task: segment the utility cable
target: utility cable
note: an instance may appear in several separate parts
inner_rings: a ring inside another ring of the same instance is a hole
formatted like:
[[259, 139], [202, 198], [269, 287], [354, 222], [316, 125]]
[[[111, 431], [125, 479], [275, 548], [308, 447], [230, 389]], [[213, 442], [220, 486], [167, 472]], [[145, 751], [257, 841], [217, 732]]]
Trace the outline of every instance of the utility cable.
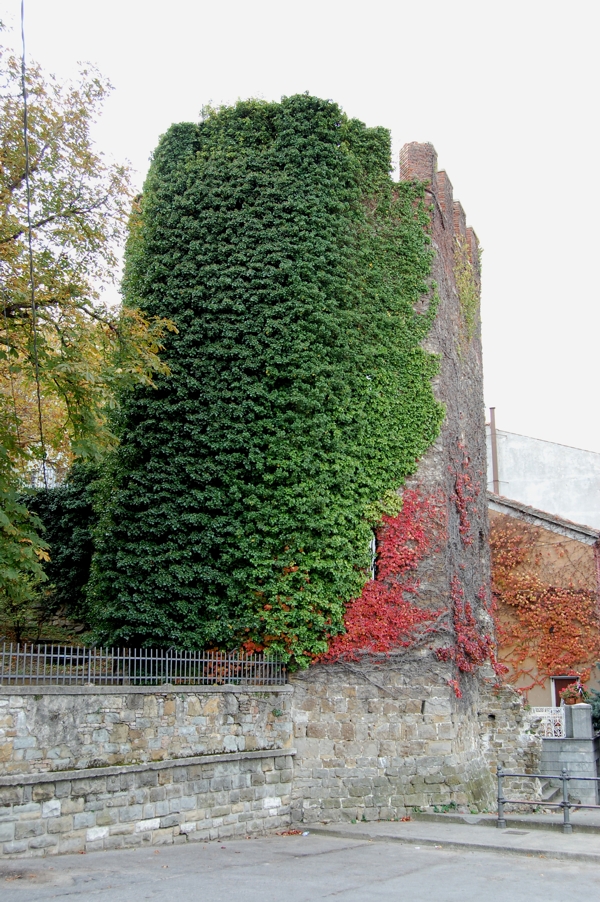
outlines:
[[3, 290], [3, 306], [4, 322], [6, 339], [7, 367], [11, 389], [11, 393], [13, 405], [13, 411], [18, 445], [21, 446], [21, 439], [19, 419], [17, 410], [16, 397], [14, 382], [10, 359], [10, 349], [11, 351], [8, 323], [6, 299], [6, 295]]
[[25, 171], [28, 245], [32, 319], [34, 368], [36, 387], [39, 431], [42, 456], [42, 468], [44, 487], [48, 488], [46, 465], [46, 452], [43, 429], [42, 410], [39, 369], [37, 319], [32, 238], [31, 207], [30, 164], [28, 134], [28, 112], [26, 78], [26, 64], [24, 14], [24, 0], [21, 0], [21, 27], [22, 49], [21, 74], [23, 105], [23, 129], [25, 153]]

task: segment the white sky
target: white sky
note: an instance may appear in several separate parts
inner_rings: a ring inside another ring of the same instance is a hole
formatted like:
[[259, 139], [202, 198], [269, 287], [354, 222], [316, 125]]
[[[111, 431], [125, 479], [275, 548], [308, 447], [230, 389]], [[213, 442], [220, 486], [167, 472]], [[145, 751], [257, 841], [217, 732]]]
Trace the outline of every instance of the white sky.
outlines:
[[[431, 141], [484, 248], [483, 326], [486, 405], [495, 405], [498, 428], [600, 452], [600, 413], [598, 406], [599, 282], [595, 270], [600, 192], [594, 149], [598, 131], [598, 31], [600, 5], [589, 0], [505, 0], [497, 4], [480, 0], [428, 0], [424, 2], [305, 0], [301, 3], [266, 0], [233, 0], [212, 4], [183, 0], [25, 0], [28, 55], [62, 78], [73, 74], [78, 60], [95, 62], [115, 87], [97, 132], [99, 147], [117, 159], [132, 161], [140, 186], [159, 135], [174, 121], [195, 121], [203, 104], [235, 101], [239, 97], [257, 96], [272, 99], [306, 90], [339, 103], [349, 115], [391, 129], [395, 158], [405, 141]], [[0, 18], [13, 30], [3, 40], [17, 46], [19, 0], [0, 0]]]

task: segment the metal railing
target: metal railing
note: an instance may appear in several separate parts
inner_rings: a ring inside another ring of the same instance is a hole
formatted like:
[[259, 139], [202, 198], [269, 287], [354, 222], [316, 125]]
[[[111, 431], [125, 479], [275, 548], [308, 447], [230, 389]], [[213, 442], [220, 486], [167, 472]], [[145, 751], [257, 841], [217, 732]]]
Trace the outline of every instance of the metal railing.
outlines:
[[251, 686], [282, 685], [286, 684], [286, 669], [282, 661], [262, 654], [228, 653], [200, 651], [185, 652], [160, 649], [133, 649], [121, 648], [103, 649], [61, 645], [36, 645], [4, 643], [0, 649], [0, 685], [122, 685], [147, 686], [168, 684], [177, 685], [221, 685], [226, 684]]
[[[530, 774], [506, 772], [499, 765], [497, 769], [498, 789], [498, 811], [497, 828], [506, 829], [506, 819], [504, 815], [504, 808], [506, 804], [523, 805], [547, 808], [557, 808], [563, 810], [563, 832], [568, 834], [572, 833], [572, 825], [570, 819], [570, 809], [600, 809], [600, 805], [583, 804], [579, 802], [571, 802], [569, 798], [569, 784], [571, 780], [578, 782], [600, 782], [600, 777], [585, 777], [577, 775], [569, 775], [567, 769], [563, 768], [560, 775]], [[505, 798], [503, 794], [503, 781], [504, 777], [518, 777], [532, 779], [562, 780], [562, 798], [560, 802], [533, 801]]]
[[566, 734], [565, 715], [565, 706], [559, 707], [532, 707], [529, 712], [534, 716], [540, 718], [540, 729], [539, 734], [544, 738], [565, 738]]

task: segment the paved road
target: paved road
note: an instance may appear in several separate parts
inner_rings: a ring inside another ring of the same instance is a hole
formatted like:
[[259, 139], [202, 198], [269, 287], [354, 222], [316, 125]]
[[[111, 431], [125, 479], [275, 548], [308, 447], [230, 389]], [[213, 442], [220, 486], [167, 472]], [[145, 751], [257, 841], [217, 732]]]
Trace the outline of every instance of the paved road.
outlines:
[[0, 863], [0, 901], [5, 902], [28, 902], [75, 897], [79, 902], [141, 902], [148, 900], [199, 902], [311, 902], [328, 899], [334, 902], [430, 902], [569, 902], [576, 896], [594, 898], [600, 887], [600, 865], [588, 862], [552, 860], [537, 856], [511, 856], [504, 853], [461, 851], [407, 844], [336, 838], [322, 835], [299, 836], [274, 836], [258, 839], [152, 848]]

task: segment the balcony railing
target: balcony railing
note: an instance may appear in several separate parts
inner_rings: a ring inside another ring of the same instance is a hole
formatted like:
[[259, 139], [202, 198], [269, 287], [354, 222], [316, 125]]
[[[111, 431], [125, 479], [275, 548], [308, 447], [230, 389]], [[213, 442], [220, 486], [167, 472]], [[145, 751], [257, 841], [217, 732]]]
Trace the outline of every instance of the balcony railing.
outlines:
[[532, 707], [529, 712], [536, 717], [539, 717], [541, 722], [539, 733], [543, 738], [554, 738], [556, 739], [565, 738], [566, 734], [565, 717], [565, 706], [559, 707]]

